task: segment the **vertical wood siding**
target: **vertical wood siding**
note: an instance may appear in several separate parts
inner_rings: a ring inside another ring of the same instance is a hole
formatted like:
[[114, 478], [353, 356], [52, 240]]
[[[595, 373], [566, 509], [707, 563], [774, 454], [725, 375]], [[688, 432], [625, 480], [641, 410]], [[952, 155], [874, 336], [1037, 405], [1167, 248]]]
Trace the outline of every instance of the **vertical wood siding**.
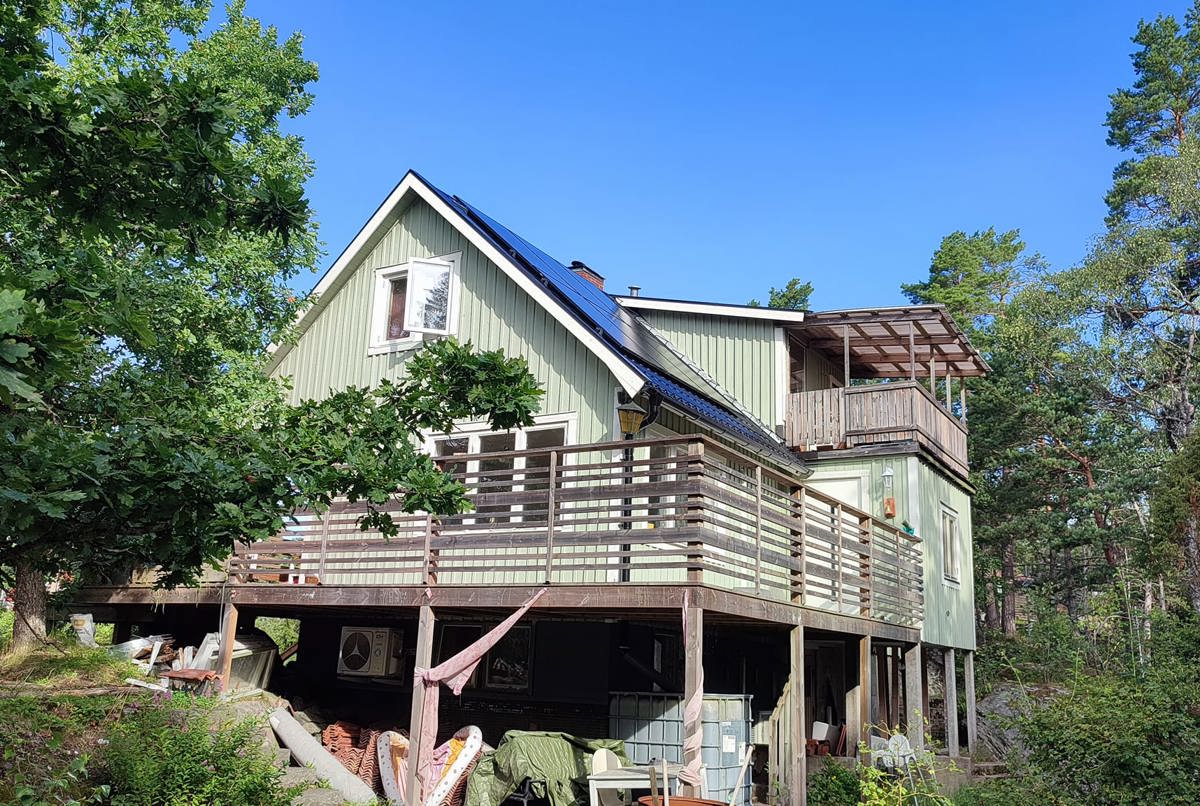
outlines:
[[823, 354], [807, 347], [805, 353], [805, 391], [812, 391], [832, 388], [831, 376], [839, 379], [839, 381], [843, 378], [844, 370], [840, 364], [836, 366], [832, 361]]
[[418, 200], [401, 213], [341, 286], [328, 292], [325, 305], [273, 374], [292, 378], [294, 401], [323, 398], [333, 391], [353, 385], [376, 386], [382, 378], [401, 378], [411, 351], [367, 356], [374, 269], [401, 263], [411, 258], [424, 258], [461, 252], [457, 338], [481, 349], [503, 349], [508, 355], [525, 357], [545, 392], [541, 408], [543, 414], [575, 412], [578, 418], [577, 442], [601, 441], [610, 437], [616, 380], [599, 359], [569, 333], [554, 316], [526, 294], [428, 205]]
[[[971, 650], [975, 649], [975, 623], [971, 495], [949, 479], [945, 474], [923, 459], [912, 457], [908, 462], [916, 467], [917, 491], [920, 502], [919, 531], [926, 543], [926, 617], [923, 635], [925, 641], [942, 646]], [[940, 530], [940, 506], [943, 502], [959, 516], [960, 535], [959, 580], [954, 583], [944, 581], [942, 548]]]
[[[371, 356], [367, 355], [375, 269], [417, 259], [462, 252], [456, 337], [481, 349], [503, 349], [508, 356], [523, 356], [545, 393], [540, 408], [543, 415], [573, 414], [576, 424], [574, 441], [584, 443], [612, 439], [616, 380], [604, 364], [550, 314], [477, 250], [455, 228], [421, 200], [399, 213], [370, 252], [350, 271], [344, 284], [327, 292], [324, 307], [275, 370], [275, 376], [291, 378], [293, 402], [321, 398], [346, 386], [374, 386], [384, 378], [402, 378], [410, 351]], [[355, 573], [353, 565], [345, 565], [337, 581], [356, 584], [398, 584], [393, 574]], [[587, 583], [597, 572], [581, 571], [570, 582]], [[498, 568], [510, 564], [499, 549], [493, 559]], [[338, 559], [353, 555], [330, 554]], [[509, 583], [523, 582], [514, 575]]]
[[771, 427], [783, 422], [783, 414], [776, 411], [777, 374], [775, 360], [774, 324], [768, 321], [652, 310], [640, 311], [651, 325], [710, 375], [761, 421]]

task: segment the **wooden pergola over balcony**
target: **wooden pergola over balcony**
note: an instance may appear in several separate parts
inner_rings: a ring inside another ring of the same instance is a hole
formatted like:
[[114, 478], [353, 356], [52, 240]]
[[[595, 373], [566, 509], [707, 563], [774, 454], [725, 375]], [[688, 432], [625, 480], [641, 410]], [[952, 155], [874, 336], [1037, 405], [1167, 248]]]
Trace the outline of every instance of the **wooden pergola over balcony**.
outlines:
[[294, 524], [275, 539], [239, 546], [229, 560], [223, 586], [237, 587], [240, 601], [282, 602], [329, 599], [321, 590], [353, 591], [353, 601], [368, 605], [411, 588], [414, 598], [456, 590], [495, 591], [549, 585], [563, 604], [568, 593], [589, 597], [589, 603], [622, 601], [621, 591], [659, 591], [674, 596], [685, 587], [774, 606], [823, 613], [838, 619], [863, 620], [908, 630], [920, 629], [923, 618], [922, 548], [917, 537], [803, 485], [801, 480], [700, 435], [466, 456], [455, 475], [466, 485], [474, 511], [444, 518], [391, 511], [399, 533], [391, 537], [358, 528], [364, 505], [339, 503], [323, 514], [297, 513]]
[[[828, 447], [846, 448], [905, 440], [915, 441], [964, 477], [967, 473], [966, 378], [984, 376], [990, 368], [942, 306], [913, 306], [900, 308], [848, 310], [807, 314], [802, 324], [791, 329], [794, 336], [803, 346], [841, 364], [841, 387], [792, 391], [786, 430], [787, 444], [804, 451]], [[957, 381], [957, 413], [953, 392]]]

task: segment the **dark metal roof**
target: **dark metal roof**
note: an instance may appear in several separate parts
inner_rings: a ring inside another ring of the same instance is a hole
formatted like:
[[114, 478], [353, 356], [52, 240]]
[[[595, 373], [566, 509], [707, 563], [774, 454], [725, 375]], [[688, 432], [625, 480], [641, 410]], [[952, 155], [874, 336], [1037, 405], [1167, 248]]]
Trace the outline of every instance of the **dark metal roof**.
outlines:
[[648, 386], [677, 408], [741, 441], [763, 447], [775, 460], [802, 466], [802, 461], [783, 446], [773, 441], [764, 440], [761, 428], [686, 388], [669, 377], [633, 358], [631, 362], [647, 382]]
[[779, 458], [795, 463], [797, 459], [784, 448], [774, 434], [739, 410], [739, 404], [655, 334], [635, 312], [625, 309], [608, 294], [516, 233], [459, 197], [448, 194], [421, 178], [423, 182], [467, 222], [551, 293], [572, 316], [592, 329], [666, 401], [738, 439], [767, 448]]

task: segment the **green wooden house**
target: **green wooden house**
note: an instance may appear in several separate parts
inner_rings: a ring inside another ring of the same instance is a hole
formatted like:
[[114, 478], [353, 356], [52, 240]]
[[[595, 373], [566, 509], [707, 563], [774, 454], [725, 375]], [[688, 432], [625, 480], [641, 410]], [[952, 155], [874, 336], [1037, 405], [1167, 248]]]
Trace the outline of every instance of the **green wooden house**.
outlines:
[[[494, 651], [461, 698], [443, 698], [440, 725], [478, 724], [493, 745], [507, 729], [546, 729], [599, 737], [612, 733], [614, 704], [623, 691], [688, 698], [698, 690], [743, 698], [751, 731], [740, 743], [757, 747], [755, 792], [758, 799], [804, 803], [808, 750], [848, 755], [892, 726], [921, 747], [928, 728], [955, 757], [974, 746], [973, 657], [975, 643], [965, 381], [988, 367], [941, 307], [924, 306], [811, 313], [609, 293], [600, 274], [580, 262], [562, 264], [480, 210], [409, 172], [318, 283], [294, 342], [276, 347], [269, 371], [290, 378], [296, 401], [403, 375], [407, 359], [429, 340], [450, 337], [525, 358], [546, 393], [537, 423], [529, 429], [495, 433], [467, 421], [448, 434], [425, 434], [427, 449], [472, 492], [475, 510], [454, 518], [397, 514], [401, 534], [391, 539], [358, 530], [355, 506], [342, 504], [323, 514], [297, 513], [294, 526], [274, 540], [240, 547], [212, 581], [188, 590], [153, 591], [152, 576], [84, 590], [78, 603], [111, 620], [153, 622], [176, 632], [217, 623], [219, 610], [229, 631], [264, 614], [301, 620], [294, 685], [332, 709], [390, 717], [402, 728], [415, 713], [412, 671], [449, 656], [543, 587], [547, 590], [506, 645]], [[370, 639], [375, 658], [356, 667], [344, 648], [356, 631]], [[705, 760], [715, 788], [732, 784], [714, 776], [721, 764]], [[959, 681], [965, 688], [966, 713], [957, 710]]]

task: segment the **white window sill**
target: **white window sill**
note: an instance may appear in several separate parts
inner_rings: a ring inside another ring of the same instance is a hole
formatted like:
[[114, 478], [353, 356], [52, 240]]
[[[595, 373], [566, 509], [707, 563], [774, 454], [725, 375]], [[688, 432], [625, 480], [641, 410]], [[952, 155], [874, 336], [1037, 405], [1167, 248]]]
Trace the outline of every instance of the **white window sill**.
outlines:
[[415, 349], [423, 344], [424, 340], [419, 334], [417, 337], [391, 341], [368, 346], [367, 355], [372, 356], [382, 355], [397, 352], [409, 351]]
[[942, 581], [944, 586], [950, 588], [957, 589], [961, 589], [961, 580], [944, 577]]

